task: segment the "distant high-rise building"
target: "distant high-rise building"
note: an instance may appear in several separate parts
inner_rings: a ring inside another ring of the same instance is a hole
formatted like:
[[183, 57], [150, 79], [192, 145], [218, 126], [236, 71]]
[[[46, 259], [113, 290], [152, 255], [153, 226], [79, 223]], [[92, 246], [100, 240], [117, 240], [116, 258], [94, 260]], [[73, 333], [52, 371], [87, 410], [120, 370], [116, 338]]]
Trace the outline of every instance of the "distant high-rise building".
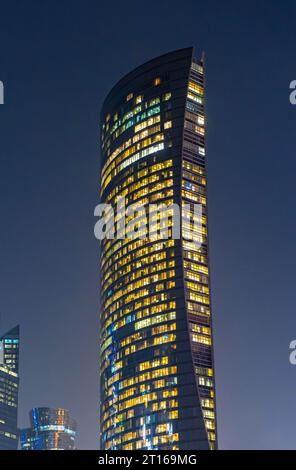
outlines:
[[18, 402], [19, 378], [19, 325], [8, 332], [0, 338], [0, 450], [15, 450], [18, 446], [18, 433], [17, 424]]
[[33, 408], [30, 413], [30, 419], [31, 427], [27, 429], [21, 430], [20, 436], [21, 446], [21, 450], [71, 450], [75, 449], [76, 425], [76, 421], [71, 418], [67, 410], [59, 408], [55, 409], [43, 407], [41, 408]]
[[[101, 115], [102, 166], [101, 171], [101, 202], [114, 207], [113, 223], [122, 230], [121, 202], [124, 197], [126, 205], [177, 205], [179, 209], [190, 206], [190, 219], [194, 218], [193, 208], [197, 203], [201, 208], [200, 227], [190, 239], [191, 222], [182, 220], [181, 235], [178, 239], [171, 236], [165, 239], [145, 235], [149, 230], [140, 230], [138, 238], [109, 236], [103, 239], [101, 245], [101, 397], [101, 448], [106, 450], [163, 449], [199, 450], [217, 448], [212, 326], [209, 267], [206, 158], [205, 137], [206, 132], [204, 60], [193, 56], [193, 48], [186, 48], [156, 58], [135, 69], [118, 82], [105, 99]], [[168, 230], [172, 236], [172, 223]], [[161, 227], [161, 219], [155, 218]]]

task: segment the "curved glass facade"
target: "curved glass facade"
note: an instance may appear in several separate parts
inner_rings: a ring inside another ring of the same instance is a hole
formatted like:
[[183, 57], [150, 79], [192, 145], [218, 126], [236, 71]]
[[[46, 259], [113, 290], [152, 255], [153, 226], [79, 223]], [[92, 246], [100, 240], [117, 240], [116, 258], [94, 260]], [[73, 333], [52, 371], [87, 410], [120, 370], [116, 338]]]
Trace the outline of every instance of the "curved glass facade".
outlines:
[[22, 430], [20, 436], [21, 446], [21, 450], [75, 450], [76, 425], [76, 421], [71, 418], [69, 413], [67, 410], [60, 408], [55, 409], [51, 408], [43, 407], [41, 408], [33, 408], [30, 413], [30, 417], [31, 427], [27, 429]]
[[[194, 59], [192, 47], [161, 56], [137, 68], [117, 83], [105, 100], [102, 111], [101, 143], [102, 147], [101, 186], [101, 202], [111, 204], [113, 208], [123, 196], [127, 204], [177, 204], [180, 208], [186, 203], [193, 210], [193, 203], [202, 204], [202, 226], [193, 234], [200, 242], [199, 248], [187, 235], [190, 227], [182, 221], [180, 240], [172, 238], [172, 218], [169, 216], [169, 239], [164, 239], [158, 236], [141, 236], [137, 238], [103, 239], [101, 243], [101, 353], [100, 357], [101, 379], [101, 448], [114, 450], [159, 449], [193, 450], [216, 448], [215, 390], [214, 383], [207, 228], [207, 209], [205, 155], [204, 70], [203, 61]], [[120, 226], [122, 222], [115, 211], [115, 225]], [[155, 216], [155, 230], [162, 222]]]

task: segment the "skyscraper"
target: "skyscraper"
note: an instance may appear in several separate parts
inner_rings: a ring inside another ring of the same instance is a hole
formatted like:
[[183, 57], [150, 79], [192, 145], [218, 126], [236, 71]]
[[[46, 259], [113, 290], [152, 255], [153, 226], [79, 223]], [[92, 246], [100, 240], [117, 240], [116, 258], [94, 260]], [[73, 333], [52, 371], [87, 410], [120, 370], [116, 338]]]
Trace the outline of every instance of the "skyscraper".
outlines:
[[8, 332], [0, 338], [0, 450], [16, 450], [18, 445], [18, 433], [17, 424], [18, 402], [19, 376], [19, 325]]
[[67, 410], [59, 408], [55, 409], [41, 407], [43, 408], [33, 408], [30, 413], [30, 417], [31, 427], [27, 429], [22, 430], [20, 438], [22, 450], [71, 450], [75, 449], [76, 423], [70, 416]]
[[[217, 448], [214, 374], [209, 268], [207, 208], [204, 90], [204, 63], [202, 58], [195, 60], [192, 48], [186, 48], [159, 57], [140, 66], [120, 80], [113, 88], [104, 102], [101, 115], [101, 136], [102, 156], [101, 179], [101, 202], [115, 207], [120, 197], [124, 196], [127, 204], [177, 204], [183, 208], [187, 203], [193, 216], [193, 204], [201, 204], [202, 212], [200, 230], [194, 233], [195, 241], [199, 239], [199, 246], [188, 237], [190, 225], [182, 220], [181, 237], [164, 239], [148, 236], [140, 238], [104, 238], [101, 243], [101, 411], [101, 448], [106, 449], [168, 449], [193, 450]], [[122, 224], [115, 211], [115, 226]]]

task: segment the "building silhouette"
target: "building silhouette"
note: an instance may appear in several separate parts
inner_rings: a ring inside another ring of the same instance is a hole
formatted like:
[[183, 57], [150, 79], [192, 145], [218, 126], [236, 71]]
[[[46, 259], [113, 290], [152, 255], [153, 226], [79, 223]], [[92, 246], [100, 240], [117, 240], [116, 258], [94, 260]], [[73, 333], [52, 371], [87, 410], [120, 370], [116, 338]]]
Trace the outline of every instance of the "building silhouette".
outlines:
[[18, 325], [0, 338], [0, 450], [16, 450], [18, 446], [18, 430], [17, 426], [18, 404], [19, 376], [19, 327]]
[[21, 430], [20, 436], [21, 446], [21, 450], [71, 450], [75, 449], [76, 423], [70, 416], [67, 410], [60, 408], [55, 409], [41, 407], [43, 408], [33, 408], [30, 413], [30, 419], [31, 427], [27, 429]]
[[190, 205], [190, 216], [194, 217], [193, 204], [201, 204], [201, 227], [193, 232], [194, 239], [190, 239], [190, 222], [182, 221], [181, 238], [172, 239], [172, 217], [168, 219], [170, 236], [166, 239], [150, 235], [141, 224], [138, 235], [144, 233], [143, 238], [104, 238], [101, 242], [101, 335], [100, 358], [101, 390], [101, 448], [106, 450], [163, 449], [197, 450], [217, 448], [214, 371], [209, 269], [206, 156], [205, 139], [205, 74], [203, 58], [195, 59], [193, 49], [186, 48], [156, 58], [135, 69], [116, 84], [104, 101], [101, 116], [101, 201], [115, 208], [115, 228], [122, 227], [116, 208], [119, 198], [126, 197], [126, 205], [141, 204]]

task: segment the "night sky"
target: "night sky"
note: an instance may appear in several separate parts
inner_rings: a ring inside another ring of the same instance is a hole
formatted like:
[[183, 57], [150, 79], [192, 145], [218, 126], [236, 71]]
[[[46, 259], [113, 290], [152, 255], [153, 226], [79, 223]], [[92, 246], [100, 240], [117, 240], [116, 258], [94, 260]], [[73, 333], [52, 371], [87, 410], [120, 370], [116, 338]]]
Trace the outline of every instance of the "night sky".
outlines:
[[79, 424], [78, 448], [82, 449], [98, 447], [98, 360], [99, 270], [98, 243], [93, 234], [94, 221], [93, 210], [98, 201], [99, 161], [99, 112], [104, 97], [119, 78], [143, 62], [169, 51], [192, 45], [206, 53], [207, 80], [208, 163], [210, 235], [219, 439], [220, 448], [247, 449], [296, 448], [296, 367], [289, 364], [289, 344], [296, 336], [295, 293], [296, 226], [295, 217], [295, 152], [296, 108], [289, 103], [289, 83], [296, 78], [296, 2], [287, 0], [251, 1], [116, 1], [2, 1], [0, 5], [0, 77], [5, 87], [5, 104], [0, 107], [0, 291], [1, 333], [19, 323], [21, 327], [20, 390], [19, 426], [28, 426], [28, 410], [33, 406], [59, 406], [68, 408]]

